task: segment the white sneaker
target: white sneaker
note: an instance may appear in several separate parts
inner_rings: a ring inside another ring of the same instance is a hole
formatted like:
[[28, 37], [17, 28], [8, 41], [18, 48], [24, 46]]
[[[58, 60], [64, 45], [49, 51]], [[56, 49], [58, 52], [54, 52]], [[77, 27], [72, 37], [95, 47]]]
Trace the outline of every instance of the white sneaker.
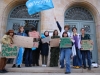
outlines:
[[44, 63], [43, 65], [42, 63], [42, 67], [45, 67]]
[[44, 65], [45, 68], [47, 65]]

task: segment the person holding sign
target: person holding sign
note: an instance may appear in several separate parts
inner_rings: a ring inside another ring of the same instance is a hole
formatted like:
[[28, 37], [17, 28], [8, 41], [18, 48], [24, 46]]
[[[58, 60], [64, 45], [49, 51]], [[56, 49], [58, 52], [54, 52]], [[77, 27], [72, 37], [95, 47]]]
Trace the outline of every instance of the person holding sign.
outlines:
[[[90, 50], [81, 50], [83, 63], [83, 68], [86, 69], [86, 57], [87, 59], [88, 65], [88, 69], [91, 70], [91, 54]], [[83, 28], [81, 28], [81, 40], [91, 40], [91, 39], [89, 34], [85, 34], [85, 29]], [[91, 44], [93, 44], [92, 42]]]
[[73, 64], [74, 68], [78, 69], [79, 68], [82, 66], [82, 60], [80, 51], [81, 45], [80, 43], [81, 39], [80, 35], [77, 33], [77, 29], [78, 28], [74, 27], [72, 29], [73, 34], [72, 32], [71, 37], [71, 39], [72, 37], [75, 41], [74, 45], [75, 43], [76, 54], [73, 58]]
[[41, 52], [42, 58], [42, 66], [45, 67], [47, 66], [47, 62], [49, 51], [49, 44], [50, 40], [49, 37], [49, 33], [50, 32], [46, 31], [45, 30], [44, 35], [46, 37], [41, 39], [42, 43], [41, 47], [42, 46]]
[[[58, 62], [60, 49], [59, 46], [57, 47], [51, 47], [50, 53], [51, 51], [50, 58], [50, 67], [58, 66]], [[51, 38], [52, 39], [60, 38], [60, 36], [58, 36], [58, 31], [56, 30], [54, 30], [53, 35]]]
[[[12, 46], [13, 42], [14, 31], [13, 30], [9, 30], [6, 34], [6, 35], [3, 36], [2, 40], [2, 44], [7, 44], [11, 46]], [[6, 73], [7, 71], [5, 69], [7, 59], [4, 57], [0, 57], [0, 73]]]
[[[16, 67], [17, 64], [18, 68], [21, 68], [21, 65], [23, 60], [24, 48], [23, 47], [19, 47], [18, 54], [16, 58], [14, 59], [12, 68]], [[27, 36], [25, 32], [24, 34], [24, 27], [22, 25], [19, 29], [19, 32], [15, 35], [26, 36]]]
[[[71, 73], [70, 60], [71, 59], [71, 55], [72, 55], [72, 45], [74, 41], [73, 41], [74, 40], [68, 37], [68, 33], [65, 32], [63, 32], [62, 37], [60, 42], [60, 48], [61, 50], [60, 50], [60, 64], [61, 64], [61, 68], [64, 68], [64, 64], [63, 61], [65, 57], [65, 61], [66, 61], [66, 71], [65, 74], [68, 74]], [[65, 41], [65, 40], [67, 40]], [[66, 42], [66, 41], [68, 41]], [[64, 40], [63, 40], [64, 39]]]
[[[39, 66], [39, 59], [40, 51], [39, 47], [37, 48], [32, 48], [32, 56], [33, 66], [36, 66], [34, 65]], [[40, 37], [39, 33], [36, 29], [35, 27], [31, 27], [33, 28], [31, 30], [33, 31], [29, 32], [29, 37], [33, 37], [34, 39], [33, 43], [35, 40], [35, 39], [39, 39], [36, 41], [39, 41]]]

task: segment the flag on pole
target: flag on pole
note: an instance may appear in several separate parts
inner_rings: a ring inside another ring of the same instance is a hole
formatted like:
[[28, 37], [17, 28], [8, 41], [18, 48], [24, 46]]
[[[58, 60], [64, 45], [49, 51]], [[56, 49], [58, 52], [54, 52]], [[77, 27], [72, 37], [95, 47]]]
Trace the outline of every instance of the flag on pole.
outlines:
[[58, 21], [56, 21], [57, 26], [60, 32], [62, 31], [62, 27], [60, 25]]
[[54, 8], [54, 6], [52, 0], [28, 0], [26, 3], [26, 7], [27, 5], [29, 15], [31, 15], [41, 11], [49, 9]]

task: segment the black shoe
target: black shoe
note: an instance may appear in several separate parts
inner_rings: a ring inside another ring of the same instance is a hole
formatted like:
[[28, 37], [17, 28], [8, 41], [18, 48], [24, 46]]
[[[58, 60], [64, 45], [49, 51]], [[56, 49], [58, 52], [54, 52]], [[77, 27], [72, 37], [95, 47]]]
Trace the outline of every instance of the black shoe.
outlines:
[[1, 73], [6, 73], [1, 70], [0, 71], [0, 72]]
[[19, 66], [18, 64], [18, 68], [21, 68], [20, 64]]
[[12, 68], [17, 67], [15, 66], [17, 65], [13, 64]]
[[32, 67], [30, 64], [29, 67]]
[[91, 67], [88, 67], [88, 70], [91, 70]]
[[6, 73], [9, 72], [7, 70], [3, 69], [2, 71]]
[[29, 65], [25, 65], [25, 67], [29, 67]]
[[39, 66], [39, 64], [36, 64], [36, 66]]
[[61, 66], [60, 68], [62, 69], [65, 68]]
[[85, 69], [86, 69], [86, 67], [82, 67]]
[[72, 72], [65, 72], [65, 74], [70, 74]]
[[35, 64], [32, 65], [35, 66]]

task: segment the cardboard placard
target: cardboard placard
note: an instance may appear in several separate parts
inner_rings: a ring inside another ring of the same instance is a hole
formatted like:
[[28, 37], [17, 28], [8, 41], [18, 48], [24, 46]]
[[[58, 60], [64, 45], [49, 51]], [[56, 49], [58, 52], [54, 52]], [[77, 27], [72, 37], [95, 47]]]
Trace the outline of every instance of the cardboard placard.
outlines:
[[36, 47], [37, 48], [39, 44], [39, 42], [37, 41], [35, 42], [33, 37], [28, 37], [15, 35], [13, 40], [15, 45], [19, 47], [23, 47], [28, 48]]
[[92, 40], [82, 40], [81, 50], [93, 50]]
[[42, 39], [41, 38], [42, 43], [49, 43], [51, 39], [50, 37], [46, 37]]
[[59, 40], [61, 40], [60, 43], [60, 48], [65, 48], [72, 47], [72, 43], [70, 38], [68, 37], [64, 37]]
[[12, 45], [14, 46], [10, 46], [6, 44], [2, 44], [1, 49], [2, 49], [1, 53], [1, 57], [12, 58], [16, 58], [18, 51], [16, 50], [18, 50], [17, 46]]
[[60, 38], [53, 38], [55, 39], [51, 39], [50, 42], [50, 47], [59, 47], [60, 42]]

